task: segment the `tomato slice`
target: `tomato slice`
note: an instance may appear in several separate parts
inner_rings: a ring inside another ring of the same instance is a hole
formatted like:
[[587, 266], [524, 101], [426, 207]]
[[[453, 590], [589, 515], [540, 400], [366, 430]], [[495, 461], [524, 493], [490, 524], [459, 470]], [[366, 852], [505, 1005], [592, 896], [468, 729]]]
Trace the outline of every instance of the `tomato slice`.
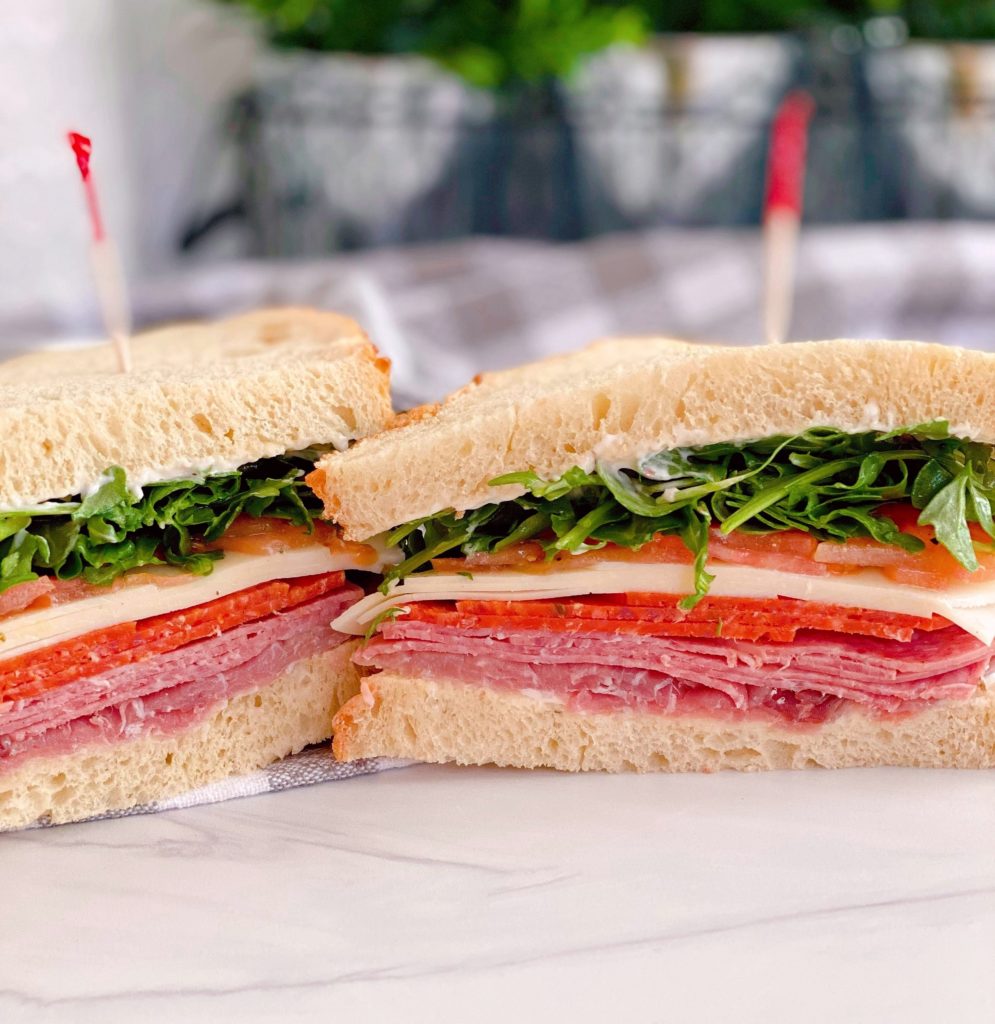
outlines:
[[817, 555], [821, 562], [833, 568], [861, 568], [872, 567], [880, 569], [885, 576], [895, 582], [930, 589], [943, 589], [957, 584], [987, 581], [992, 578], [995, 567], [995, 556], [978, 552], [979, 569], [971, 572], [959, 564], [947, 550], [931, 541], [923, 552], [913, 553], [864, 539], [854, 539], [842, 544], [820, 544]]
[[756, 568], [766, 568], [786, 572], [814, 575], [826, 575], [829, 571], [827, 566], [815, 560], [818, 543], [816, 538], [802, 531], [787, 531], [769, 534], [755, 534], [736, 532], [726, 535], [717, 530], [711, 530], [709, 538], [709, 558], [719, 562], [749, 565]]
[[286, 520], [272, 517], [256, 517], [242, 515], [237, 517], [221, 537], [205, 546], [205, 550], [217, 550], [264, 556], [302, 548], [320, 543], [333, 553], [350, 555], [358, 566], [373, 565], [377, 559], [376, 551], [369, 545], [344, 540], [338, 527], [321, 521], [314, 521], [312, 533]]
[[603, 548], [588, 552], [578, 556], [566, 556], [574, 560], [579, 559], [592, 562], [601, 561], [628, 561], [649, 563], [688, 564], [693, 563], [693, 555], [678, 535], [656, 535], [646, 544], [636, 550], [623, 548], [610, 544]]
[[50, 596], [55, 587], [54, 577], [41, 577], [36, 580], [20, 583], [0, 592], [0, 618], [16, 614], [28, 608], [47, 606], [52, 601]]
[[[808, 532], [794, 530], [762, 534], [735, 532], [726, 536], [713, 527], [709, 534], [709, 561], [720, 564], [737, 564], [807, 575], [845, 574], [873, 567], [895, 582], [930, 589], [942, 589], [961, 583], [980, 582], [995, 578], [995, 555], [991, 541], [978, 524], [969, 524], [980, 568], [974, 572], [964, 569], [947, 549], [937, 542], [932, 527], [918, 525], [919, 512], [909, 504], [882, 505], [880, 512], [894, 520], [901, 530], [923, 541], [924, 549], [915, 553], [868, 538], [856, 538], [843, 542], [820, 542]], [[578, 555], [562, 553], [547, 561], [540, 545], [535, 540], [495, 554], [477, 554], [464, 558], [437, 558], [431, 563], [437, 571], [451, 572], [513, 567], [535, 571], [552, 571], [566, 564], [576, 567], [608, 560], [649, 564], [690, 564], [694, 558], [677, 535], [656, 536], [638, 550], [611, 545]]]
[[[611, 544], [578, 555], [562, 552], [547, 562], [540, 543], [532, 542], [492, 554], [480, 553], [461, 558], [437, 558], [432, 561], [433, 569], [446, 572], [467, 571], [514, 567], [556, 568], [566, 564], [577, 566], [605, 561], [665, 564], [691, 564], [694, 557], [678, 535], [657, 535], [639, 549], [631, 549]], [[709, 561], [748, 565], [814, 575], [824, 575], [831, 571], [827, 566], [814, 560], [814, 556], [818, 543], [814, 537], [801, 531], [789, 531], [771, 534], [734, 533], [726, 537], [714, 528], [709, 533]]]
[[255, 517], [243, 515], [236, 518], [221, 537], [207, 545], [207, 549], [256, 555], [270, 555], [313, 545], [316, 538], [304, 529], [285, 520], [271, 517]]
[[980, 568], [974, 572], [964, 568], [945, 547], [936, 540], [933, 527], [919, 525], [917, 520], [920, 513], [910, 505], [887, 505], [880, 509], [881, 514], [893, 519], [902, 531], [921, 540], [924, 546], [922, 551], [913, 553], [892, 545], [881, 544], [869, 538], [855, 538], [842, 543], [825, 542], [818, 545], [815, 558], [825, 565], [880, 568], [885, 576], [897, 583], [930, 589], [943, 589], [952, 585], [987, 581], [995, 577], [995, 554], [986, 550], [992, 541], [977, 523], [968, 524]]
[[854, 538], [843, 543], [831, 542], [818, 543], [814, 557], [820, 564], [863, 567], [881, 567], [901, 564], [912, 557], [909, 552], [895, 546], [883, 544], [868, 538]]

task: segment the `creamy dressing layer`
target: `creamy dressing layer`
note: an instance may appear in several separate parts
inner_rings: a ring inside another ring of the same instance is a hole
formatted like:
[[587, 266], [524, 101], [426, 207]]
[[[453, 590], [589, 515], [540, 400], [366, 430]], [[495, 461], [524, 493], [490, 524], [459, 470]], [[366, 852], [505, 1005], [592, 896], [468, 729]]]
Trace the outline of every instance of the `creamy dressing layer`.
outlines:
[[[285, 446], [274, 446], [246, 459], [244, 454], [235, 459], [226, 459], [215, 456], [196, 462], [178, 462], [142, 470], [127, 470], [127, 480], [129, 491], [138, 497], [145, 487], [169, 482], [229, 473], [236, 471], [255, 461], [282, 456], [289, 452], [300, 451], [320, 445], [331, 445], [335, 450], [344, 451], [354, 439], [343, 434], [331, 437], [325, 436], [319, 439], [303, 437], [294, 440]], [[34, 510], [44, 510], [56, 507], [61, 503], [48, 500], [28, 500], [20, 503], [15, 500], [6, 504], [0, 509], [0, 513], [29, 513]], [[96, 492], [102, 485], [111, 479], [106, 472], [95, 480], [91, 478], [78, 479], [73, 492], [85, 498]]]
[[128, 472], [128, 487], [140, 490], [151, 485], [171, 481], [229, 473], [241, 469], [251, 462], [282, 456], [288, 452], [299, 451], [321, 444], [328, 445], [339, 451], [346, 450], [351, 439], [342, 434], [336, 437], [325, 437], [319, 441], [302, 439], [287, 446], [264, 452], [249, 460], [243, 456], [233, 460], [214, 458], [196, 463], [177, 463], [141, 472]]

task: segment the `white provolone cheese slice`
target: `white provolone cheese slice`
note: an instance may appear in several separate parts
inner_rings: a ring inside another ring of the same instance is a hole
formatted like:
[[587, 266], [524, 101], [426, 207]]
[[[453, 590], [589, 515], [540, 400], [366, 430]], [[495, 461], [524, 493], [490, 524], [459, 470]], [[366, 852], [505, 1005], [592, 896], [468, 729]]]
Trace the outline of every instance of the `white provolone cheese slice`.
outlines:
[[[472, 575], [429, 573], [413, 575], [391, 586], [387, 594], [375, 592], [351, 607], [333, 623], [336, 630], [361, 635], [375, 619], [390, 609], [415, 601], [468, 599], [519, 600], [630, 592], [688, 594], [694, 591], [692, 567], [687, 565], [649, 564], [604, 561], [580, 568], [550, 569], [546, 571], [489, 570]], [[770, 598], [781, 597], [921, 616], [942, 616], [989, 645], [995, 640], [995, 582], [969, 584], [937, 591], [894, 583], [875, 568], [844, 575], [810, 576], [739, 565], [710, 564], [707, 570], [715, 576], [708, 593], [713, 596]]]
[[312, 545], [267, 555], [229, 553], [215, 563], [212, 572], [206, 576], [195, 576], [180, 569], [161, 567], [142, 571], [142, 578], [157, 577], [159, 582], [136, 583], [61, 605], [12, 615], [0, 621], [0, 660], [59, 644], [88, 633], [124, 623], [178, 611], [214, 600], [269, 581], [354, 569], [378, 571], [396, 559], [395, 553], [379, 549], [376, 565], [357, 565], [354, 555], [334, 552], [317, 542]]

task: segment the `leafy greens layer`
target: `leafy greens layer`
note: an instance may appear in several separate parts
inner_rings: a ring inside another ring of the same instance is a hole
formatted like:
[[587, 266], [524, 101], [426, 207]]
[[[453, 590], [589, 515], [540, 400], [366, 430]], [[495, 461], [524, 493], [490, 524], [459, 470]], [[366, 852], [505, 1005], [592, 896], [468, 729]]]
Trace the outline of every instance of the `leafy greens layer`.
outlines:
[[709, 528], [759, 533], [801, 529], [826, 542], [867, 537], [917, 553], [924, 542], [905, 532], [880, 509], [886, 503], [907, 502], [921, 511], [917, 522], [934, 527], [936, 539], [969, 571], [979, 568], [968, 524], [975, 521], [995, 539], [991, 508], [995, 495], [995, 465], [992, 446], [950, 437], [947, 423], [938, 421], [892, 432], [843, 433], [831, 428], [814, 428], [793, 436], [776, 436], [742, 444], [724, 443], [658, 452], [630, 469], [599, 463], [592, 474], [576, 467], [550, 482], [529, 471], [509, 474], [490, 481], [492, 486], [519, 484], [528, 490], [522, 497], [457, 514], [452, 509], [400, 526], [387, 538], [408, 556], [388, 574], [386, 583], [403, 577], [443, 555], [493, 553], [529, 540], [537, 540], [550, 558], [559, 552], [578, 553], [612, 544], [637, 550], [658, 534], [678, 535], [694, 556], [695, 592], [683, 601], [688, 609], [706, 594], [712, 578], [706, 571]]
[[108, 468], [99, 487], [87, 496], [51, 502], [29, 510], [0, 512], [0, 591], [48, 574], [65, 580], [80, 577], [93, 584], [109, 583], [127, 570], [144, 566], [170, 564], [200, 575], [209, 574], [222, 551], [203, 551], [201, 545], [219, 539], [239, 514], [283, 518], [310, 531], [322, 505], [303, 480], [325, 449], [317, 447], [247, 464], [236, 471], [153, 484], [133, 494], [120, 467]]

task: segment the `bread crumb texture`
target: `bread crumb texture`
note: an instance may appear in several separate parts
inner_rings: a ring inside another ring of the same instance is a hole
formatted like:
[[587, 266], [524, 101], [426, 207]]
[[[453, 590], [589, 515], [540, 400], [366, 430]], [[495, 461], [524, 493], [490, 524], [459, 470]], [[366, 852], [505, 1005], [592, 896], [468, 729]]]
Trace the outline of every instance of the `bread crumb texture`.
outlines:
[[180, 325], [143, 334], [133, 339], [134, 371], [117, 374], [109, 346], [67, 351], [34, 353], [0, 364], [0, 429], [6, 439], [0, 458], [0, 510], [78, 494], [95, 484], [110, 465], [122, 466], [132, 479], [163, 480], [214, 467], [229, 468], [313, 444], [345, 442], [383, 430], [390, 423], [389, 366], [354, 322], [334, 313], [274, 308], [214, 323]]
[[849, 432], [895, 429], [937, 419], [948, 419], [954, 432], [979, 441], [995, 442], [995, 354], [910, 341], [843, 340], [742, 347], [716, 346], [656, 338], [606, 340], [579, 352], [508, 371], [484, 375], [440, 404], [399, 417], [395, 427], [322, 460], [318, 487], [330, 515], [342, 524], [348, 537], [362, 540], [399, 524], [449, 508], [464, 510], [523, 494], [521, 486], [489, 487], [489, 480], [505, 473], [530, 469], [549, 479], [576, 465], [590, 469], [597, 458], [625, 463], [662, 449], [724, 441], [743, 441], [825, 425]]
[[853, 710], [817, 728], [798, 729], [758, 722], [626, 712], [580, 713], [551, 702], [456, 681], [416, 679], [382, 672], [365, 680], [370, 700], [356, 697], [343, 705], [334, 722], [334, 752], [340, 760], [385, 756], [423, 761], [583, 771], [692, 772], [881, 766], [995, 768], [995, 692], [982, 686], [971, 701], [942, 704], [913, 716], [880, 717]]
[[228, 777], [256, 770], [331, 736], [332, 717], [339, 706], [359, 692], [359, 673], [350, 660], [356, 642], [350, 642], [294, 664], [269, 685], [224, 702], [190, 730], [174, 736], [142, 738], [109, 745], [93, 745], [65, 755], [35, 758], [8, 772], [0, 772], [0, 830], [22, 827], [40, 820], [55, 824], [82, 819], [93, 815], [160, 800]]

